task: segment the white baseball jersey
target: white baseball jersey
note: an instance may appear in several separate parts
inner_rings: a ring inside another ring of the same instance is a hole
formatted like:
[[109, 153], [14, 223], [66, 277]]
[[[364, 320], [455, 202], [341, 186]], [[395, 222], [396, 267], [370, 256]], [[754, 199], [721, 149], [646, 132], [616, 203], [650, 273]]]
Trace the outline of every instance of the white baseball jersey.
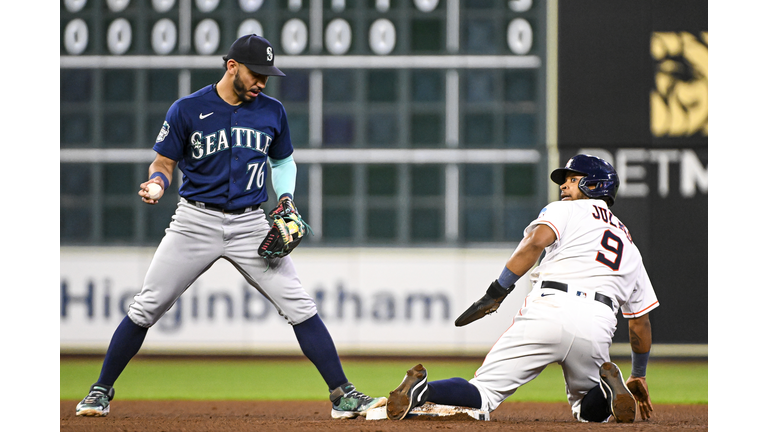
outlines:
[[596, 199], [561, 201], [550, 203], [525, 230], [526, 234], [536, 226], [543, 224], [551, 228], [557, 237], [556, 241], [545, 249], [546, 254], [540, 265], [531, 272], [530, 278], [533, 287], [539, 287], [541, 281], [554, 281], [595, 291], [611, 298], [620, 306], [625, 317], [634, 318], [641, 316], [658, 306], [658, 302], [640, 254], [627, 228], [609, 209], [604, 201]]
[[[509, 327], [491, 349], [470, 383], [477, 387], [481, 395], [484, 409], [492, 411], [521, 386], [535, 378], [551, 363], [558, 363], [562, 368], [566, 386], [566, 393], [575, 418], [580, 419], [581, 401], [588, 391], [599, 384], [599, 366], [610, 360], [609, 351], [617, 323], [616, 316], [619, 306], [628, 319], [644, 315], [659, 305], [638, 251], [628, 230], [600, 199], [551, 202], [526, 229], [525, 234], [538, 225], [547, 225], [556, 233], [556, 241], [545, 249], [546, 256], [530, 275], [533, 287]], [[541, 286], [544, 281], [555, 282], [561, 288], [567, 284], [567, 291]], [[596, 299], [595, 293], [609, 297], [613, 303], [612, 307]]]

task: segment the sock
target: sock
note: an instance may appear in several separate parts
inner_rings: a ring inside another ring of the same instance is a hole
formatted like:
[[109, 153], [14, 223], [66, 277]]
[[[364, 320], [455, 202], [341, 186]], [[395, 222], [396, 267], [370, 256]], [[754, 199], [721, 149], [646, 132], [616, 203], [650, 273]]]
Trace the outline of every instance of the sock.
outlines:
[[134, 323], [127, 315], [116, 329], [114, 333], [107, 351], [99, 378], [97, 384], [111, 388], [128, 363], [139, 350], [147, 333], [148, 329]]
[[333, 341], [327, 329], [319, 315], [315, 314], [313, 317], [299, 324], [292, 326], [303, 354], [315, 365], [331, 391], [348, 382], [343, 370]]
[[608, 418], [611, 414], [609, 403], [603, 394], [599, 384], [597, 385], [586, 394], [582, 400], [580, 415], [582, 419], [592, 422], [602, 422]]
[[475, 408], [479, 409], [482, 408], [482, 399], [478, 389], [466, 380], [462, 378], [453, 378], [429, 382], [428, 387], [429, 395], [428, 400], [436, 404], [461, 406]]

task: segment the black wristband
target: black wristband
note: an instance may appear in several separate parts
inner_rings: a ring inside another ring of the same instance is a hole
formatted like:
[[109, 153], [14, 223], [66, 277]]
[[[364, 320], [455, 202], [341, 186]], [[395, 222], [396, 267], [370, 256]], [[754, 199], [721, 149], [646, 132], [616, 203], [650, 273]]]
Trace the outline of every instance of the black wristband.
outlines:
[[485, 293], [492, 297], [496, 298], [508, 295], [514, 288], [516, 285], [512, 284], [509, 289], [505, 289], [498, 281], [499, 280], [494, 280], [489, 287]]
[[635, 353], [633, 350], [631, 353], [632, 366], [632, 370], [631, 375], [637, 377], [646, 377], [647, 364], [650, 356], [650, 351], [646, 353]]

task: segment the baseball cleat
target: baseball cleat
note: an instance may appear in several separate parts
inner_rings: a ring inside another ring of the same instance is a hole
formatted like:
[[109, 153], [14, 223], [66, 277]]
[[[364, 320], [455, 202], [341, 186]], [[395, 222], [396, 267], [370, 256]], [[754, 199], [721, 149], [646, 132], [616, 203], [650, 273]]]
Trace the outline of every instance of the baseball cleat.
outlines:
[[624, 382], [621, 372], [617, 365], [611, 362], [605, 362], [600, 369], [600, 386], [603, 393], [610, 405], [611, 412], [618, 423], [630, 423], [634, 422], [636, 410], [636, 401]]
[[409, 413], [411, 409], [421, 406], [427, 401], [428, 393], [427, 371], [421, 364], [417, 364], [407, 372], [402, 382], [396, 389], [391, 392], [387, 402], [387, 417], [391, 420], [402, 420]]
[[110, 410], [110, 401], [114, 396], [114, 389], [96, 385], [92, 385], [89, 394], [76, 406], [76, 416], [107, 416]]
[[365, 417], [369, 410], [386, 405], [386, 397], [373, 398], [362, 393], [356, 390], [353, 384], [347, 383], [331, 392], [330, 399], [332, 402], [332, 408], [331, 415], [333, 419], [352, 419], [361, 416]]

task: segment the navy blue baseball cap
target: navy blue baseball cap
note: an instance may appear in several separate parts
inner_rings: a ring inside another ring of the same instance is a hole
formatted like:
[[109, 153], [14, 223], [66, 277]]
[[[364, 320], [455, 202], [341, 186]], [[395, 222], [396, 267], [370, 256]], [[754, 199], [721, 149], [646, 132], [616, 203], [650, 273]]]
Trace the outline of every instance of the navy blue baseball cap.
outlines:
[[243, 64], [250, 70], [255, 73], [268, 76], [286, 76], [283, 72], [274, 66], [274, 51], [269, 41], [262, 37], [254, 34], [249, 34], [239, 38], [231, 45], [228, 54], [222, 58], [226, 61], [231, 59]]

